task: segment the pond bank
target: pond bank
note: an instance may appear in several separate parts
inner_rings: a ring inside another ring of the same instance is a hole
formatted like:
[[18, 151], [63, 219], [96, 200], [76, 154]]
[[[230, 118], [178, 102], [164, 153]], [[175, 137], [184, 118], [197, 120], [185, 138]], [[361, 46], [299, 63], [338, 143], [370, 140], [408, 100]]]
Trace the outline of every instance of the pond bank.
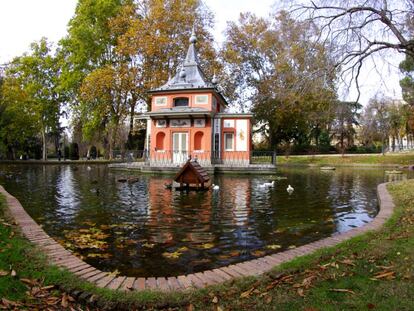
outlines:
[[[232, 281], [232, 290], [228, 291], [229, 282], [197, 291], [192, 291], [184, 296], [180, 294], [161, 294], [142, 292], [138, 296], [130, 293], [121, 293], [116, 295], [106, 290], [99, 290], [87, 284], [72, 281], [64, 283], [70, 287], [88, 288], [89, 294], [84, 296], [90, 298], [92, 294], [101, 294], [104, 298], [125, 303], [135, 301], [138, 305], [150, 307], [162, 307], [167, 305], [176, 309], [186, 308], [189, 304], [204, 311], [208, 305], [238, 310], [254, 305], [264, 310], [274, 308], [276, 303], [283, 309], [302, 309], [304, 305], [323, 307], [323, 300], [335, 300], [334, 309], [338, 307], [338, 303], [344, 302], [359, 305], [364, 302], [355, 298], [360, 277], [366, 275], [368, 284], [361, 285], [377, 288], [377, 282], [382, 284], [400, 280], [405, 280], [396, 267], [400, 267], [394, 264], [390, 266], [390, 261], [401, 259], [407, 263], [403, 267], [413, 263], [412, 252], [406, 256], [413, 244], [413, 232], [407, 231], [405, 224], [408, 220], [403, 205], [414, 201], [414, 193], [404, 193], [413, 186], [413, 181], [407, 181], [398, 186], [392, 185], [391, 189], [397, 194], [398, 203], [404, 203], [397, 206], [397, 210], [390, 223], [380, 231], [380, 234], [370, 233], [343, 243], [338, 247], [318, 251], [314, 254], [286, 263], [263, 276]], [[400, 294], [402, 301], [398, 305], [398, 309], [404, 309], [405, 294], [412, 294], [412, 273], [408, 276], [408, 292]], [[377, 219], [369, 225], [372, 229], [385, 219], [391, 213], [384, 208], [385, 214], [380, 213]], [[344, 277], [356, 279], [354, 283], [336, 285], [335, 282], [344, 281]], [[381, 202], [386, 205], [392, 204], [391, 197], [385, 194]], [[409, 237], [407, 245], [398, 239], [401, 232]], [[300, 248], [290, 251], [293, 257], [300, 254]], [[390, 233], [396, 235], [394, 240], [386, 240]], [[361, 233], [363, 228], [358, 228], [354, 235]], [[390, 306], [397, 301], [391, 300], [386, 302]], [[332, 245], [339, 243], [338, 239], [331, 241]], [[384, 253], [377, 258], [373, 256], [379, 252]], [[373, 266], [373, 272], [364, 266]], [[328, 282], [330, 288], [326, 289], [324, 282]], [[408, 216], [412, 217], [412, 204]], [[399, 251], [394, 254], [394, 247], [398, 247]], [[383, 185], [379, 193], [386, 190]], [[400, 226], [393, 226], [397, 221]], [[408, 197], [401, 198], [402, 193]], [[282, 295], [283, 299], [275, 300]], [[176, 301], [182, 301], [179, 306]], [[369, 277], [377, 281], [370, 281]], [[58, 282], [63, 280], [54, 279]]]
[[407, 167], [410, 165], [414, 165], [414, 153], [402, 153], [400, 154], [387, 154], [383, 156], [382, 154], [373, 154], [357, 155], [345, 154], [344, 156], [340, 155], [320, 155], [298, 156], [288, 156], [290, 157], [280, 156], [277, 157], [277, 165], [289, 166], [292, 165], [318, 166], [322, 166], [326, 165], [331, 166], [367, 167]]

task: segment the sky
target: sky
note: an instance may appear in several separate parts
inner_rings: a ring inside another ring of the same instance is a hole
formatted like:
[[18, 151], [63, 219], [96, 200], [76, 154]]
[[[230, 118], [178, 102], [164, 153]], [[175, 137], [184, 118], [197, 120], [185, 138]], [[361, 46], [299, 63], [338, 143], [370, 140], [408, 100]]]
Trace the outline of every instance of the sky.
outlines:
[[[67, 25], [74, 13], [77, 0], [0, 0], [0, 65], [11, 60], [14, 56], [18, 56], [29, 50], [31, 43], [45, 37], [52, 42], [57, 42], [66, 35]], [[214, 32], [215, 39], [218, 47], [224, 38], [223, 33], [228, 21], [236, 21], [241, 12], [250, 11], [260, 16], [267, 17], [274, 7], [275, 0], [201, 0], [214, 12], [216, 21]], [[401, 99], [401, 90], [398, 83], [399, 79], [398, 64], [403, 59], [403, 55], [396, 55], [387, 63], [378, 63], [383, 79], [379, 78], [379, 74], [368, 65], [363, 70], [361, 81], [362, 86], [360, 102], [365, 105], [379, 90], [389, 96], [397, 99]], [[341, 100], [356, 100], [356, 90], [352, 88], [348, 94], [343, 87], [340, 92]]]

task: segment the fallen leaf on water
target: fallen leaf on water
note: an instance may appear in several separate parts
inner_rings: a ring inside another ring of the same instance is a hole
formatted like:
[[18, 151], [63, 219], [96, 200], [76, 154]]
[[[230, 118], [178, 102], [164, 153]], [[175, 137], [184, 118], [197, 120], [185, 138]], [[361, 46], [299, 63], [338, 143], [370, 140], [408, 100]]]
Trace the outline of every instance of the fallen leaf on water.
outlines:
[[274, 244], [272, 245], [267, 245], [266, 248], [269, 249], [274, 250], [278, 249], [282, 247], [281, 245]]
[[293, 249], [297, 247], [295, 245], [291, 245], [287, 248], [289, 249]]
[[300, 297], [304, 297], [305, 295], [304, 296], [304, 292], [303, 288], [299, 288], [298, 287], [297, 292]]
[[112, 272], [108, 274], [108, 276], [115, 277], [119, 275], [120, 273], [117, 269]]
[[265, 299], [265, 301], [268, 305], [269, 304], [272, 302], [272, 296], [268, 295]]
[[148, 248], [152, 248], [156, 245], [154, 244], [149, 243], [146, 243], [142, 244], [143, 247]]
[[214, 296], [213, 300], [212, 298], [212, 303], [217, 304], [218, 303], [218, 299], [217, 296]]
[[335, 292], [339, 292], [346, 293], [355, 294], [355, 292], [351, 290], [347, 289], [328, 289], [331, 291]]
[[15, 270], [12, 270], [10, 274], [12, 277], [15, 277], [17, 274]]
[[256, 257], [260, 257], [266, 255], [266, 252], [261, 250], [254, 250], [256, 251], [252, 251], [251, 254]]
[[162, 256], [169, 259], [178, 259], [182, 254], [183, 253], [177, 251], [175, 252], [166, 252], [162, 253]]
[[189, 304], [188, 306], [187, 304], [187, 311], [193, 311], [194, 309], [194, 308], [193, 304]]
[[229, 256], [233, 257], [237, 257], [240, 256], [241, 252], [240, 254], [240, 251], [234, 250], [236, 251], [231, 251], [229, 254]]
[[199, 247], [203, 249], [210, 249], [214, 247], [215, 245], [212, 243], [203, 243], [205, 244], [201, 244]]
[[9, 272], [2, 270], [0, 270], [0, 277], [2, 276], [6, 276], [10, 273]]

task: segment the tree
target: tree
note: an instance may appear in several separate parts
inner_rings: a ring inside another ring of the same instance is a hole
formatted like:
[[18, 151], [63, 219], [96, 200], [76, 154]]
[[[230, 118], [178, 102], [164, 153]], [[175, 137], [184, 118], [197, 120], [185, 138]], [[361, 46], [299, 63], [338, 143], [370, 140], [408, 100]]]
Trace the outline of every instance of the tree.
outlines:
[[310, 19], [322, 27], [318, 38], [322, 42], [332, 42], [338, 48], [336, 52], [337, 56], [336, 68], [341, 68], [343, 74], [349, 75], [351, 82], [355, 82], [359, 92], [359, 78], [362, 66], [370, 57], [385, 51], [391, 51], [395, 53], [403, 53], [414, 58], [413, 24], [414, 8], [414, 2], [409, 0], [382, 1], [374, 0], [318, 0], [311, 1], [309, 5], [300, 5], [295, 8], [295, 12]]
[[354, 127], [359, 125], [358, 118], [359, 120], [359, 111], [362, 107], [362, 105], [358, 103], [342, 101], [337, 103], [336, 107], [336, 111], [335, 118], [333, 124], [333, 136], [335, 136], [339, 142], [339, 147], [343, 156], [346, 148], [352, 146], [354, 142], [354, 136], [356, 132]]
[[44, 37], [38, 42], [32, 43], [30, 53], [16, 58], [11, 62], [6, 72], [6, 76], [8, 80], [7, 87], [9, 91], [13, 89], [14, 94], [10, 93], [7, 97], [10, 108], [20, 104], [24, 107], [21, 114], [31, 119], [41, 138], [42, 144], [42, 156], [43, 160], [47, 160], [47, 134], [53, 131], [59, 126], [60, 108], [65, 99], [59, 90], [60, 67], [57, 64], [57, 60], [51, 53], [50, 45]]
[[[108, 72], [102, 68], [110, 68], [112, 64], [117, 64], [118, 60], [115, 51], [116, 39], [111, 32], [109, 21], [118, 14], [122, 6], [125, 1], [119, 0], [80, 0], [77, 5], [74, 16], [70, 21], [68, 27], [68, 35], [60, 41], [60, 47], [59, 52], [63, 60], [61, 86], [63, 90], [67, 93], [70, 100], [70, 107], [72, 114], [72, 124], [74, 128], [80, 128], [83, 133], [82, 139], [101, 139], [105, 148], [110, 140], [107, 136], [109, 132], [106, 129], [108, 120], [104, 118], [96, 122], [96, 117], [100, 113], [89, 109], [96, 107], [95, 103], [85, 102], [85, 98], [92, 98], [85, 94], [85, 90], [91, 89], [83, 85], [90, 74], [89, 81], [105, 82], [108, 77], [107, 75], [101, 79], [96, 78], [102, 73]], [[97, 87], [102, 90], [106, 85]], [[95, 133], [92, 138], [91, 132]], [[106, 153], [109, 154], [106, 147]], [[92, 128], [95, 124], [96, 128]]]
[[15, 77], [5, 76], [2, 80], [0, 88], [0, 152], [6, 154], [7, 159], [17, 159], [17, 152], [24, 153], [28, 153], [29, 145], [28, 143], [36, 140], [36, 135], [38, 134], [38, 130], [36, 126], [37, 122], [35, 115], [31, 113], [30, 101], [28, 99], [28, 94], [22, 89]]
[[[107, 0], [103, 1], [81, 0], [78, 5], [75, 15], [70, 24], [68, 37], [62, 40], [62, 52], [69, 63], [64, 71], [65, 83], [72, 89], [73, 99], [72, 107], [74, 114], [75, 123], [83, 129], [84, 138], [90, 140], [97, 136], [101, 136], [104, 145], [113, 150], [121, 124], [129, 117], [129, 137], [132, 137], [134, 117], [138, 106], [144, 109], [150, 106], [147, 90], [160, 86], [168, 80], [168, 75], [176, 71], [179, 63], [183, 59], [193, 25], [196, 25], [197, 35], [202, 37], [201, 44], [201, 58], [213, 63], [215, 52], [212, 46], [212, 36], [208, 30], [212, 22], [212, 14], [197, 0], [174, 1], [150, 0], [135, 1]], [[118, 141], [118, 147], [123, 148], [123, 141]]]
[[401, 71], [405, 76], [401, 81], [400, 79], [400, 84], [402, 91], [403, 95], [403, 99], [413, 107], [414, 107], [414, 58], [408, 55], [406, 55], [406, 57], [404, 61], [400, 63], [399, 67]]
[[181, 1], [169, 0], [142, 0], [124, 6], [119, 15], [111, 21], [112, 30], [118, 37], [117, 53], [126, 61], [125, 65], [134, 73], [129, 77], [131, 81], [130, 102], [130, 131], [133, 127], [133, 111], [139, 103], [144, 108], [151, 108], [147, 91], [153, 88], [158, 87], [165, 83], [169, 77], [174, 75], [184, 58], [193, 26], [199, 39], [199, 45], [200, 58], [208, 76], [212, 76], [215, 70], [219, 71], [219, 65], [216, 59], [216, 53], [213, 47], [213, 37], [210, 31], [213, 23], [213, 15], [199, 0], [185, 0]]
[[270, 144], [274, 149], [279, 143], [284, 142], [289, 147], [291, 143], [302, 144], [308, 143], [312, 128], [323, 127], [330, 122], [329, 115], [321, 112], [332, 110], [328, 107], [333, 103], [336, 97], [334, 83], [335, 76], [332, 71], [327, 69], [331, 64], [329, 52], [323, 45], [314, 44], [312, 40], [317, 30], [311, 22], [296, 22], [285, 11], [275, 16], [273, 21], [259, 18], [252, 14], [241, 14], [238, 23], [229, 23], [226, 33], [226, 40], [221, 52], [229, 82], [226, 86], [226, 92], [238, 95], [235, 99], [240, 103], [250, 101], [256, 121], [264, 125], [261, 129], [269, 138]]
[[386, 142], [388, 138], [390, 131], [390, 125], [389, 106], [391, 101], [390, 99], [380, 95], [377, 95], [369, 101], [364, 113], [365, 117], [364, 119], [369, 121], [369, 123], [364, 123], [365, 129], [362, 130], [365, 131], [373, 138], [378, 135], [380, 139], [382, 147], [382, 153], [384, 156], [385, 152]]

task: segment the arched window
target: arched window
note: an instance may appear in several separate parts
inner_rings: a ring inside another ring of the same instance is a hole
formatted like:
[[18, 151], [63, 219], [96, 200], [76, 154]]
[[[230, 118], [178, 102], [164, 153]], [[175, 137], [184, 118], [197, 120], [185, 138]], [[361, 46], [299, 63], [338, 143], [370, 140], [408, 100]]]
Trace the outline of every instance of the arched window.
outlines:
[[165, 133], [163, 132], [159, 132], [158, 134], [157, 132], [156, 139], [156, 150], [164, 150], [164, 145]]
[[179, 98], [175, 98], [174, 101], [174, 106], [177, 107], [182, 107], [189, 106], [189, 99], [186, 97], [181, 97]]
[[196, 133], [194, 137], [194, 150], [202, 150], [203, 134], [203, 132], [199, 132], [201, 131], [197, 132]]

